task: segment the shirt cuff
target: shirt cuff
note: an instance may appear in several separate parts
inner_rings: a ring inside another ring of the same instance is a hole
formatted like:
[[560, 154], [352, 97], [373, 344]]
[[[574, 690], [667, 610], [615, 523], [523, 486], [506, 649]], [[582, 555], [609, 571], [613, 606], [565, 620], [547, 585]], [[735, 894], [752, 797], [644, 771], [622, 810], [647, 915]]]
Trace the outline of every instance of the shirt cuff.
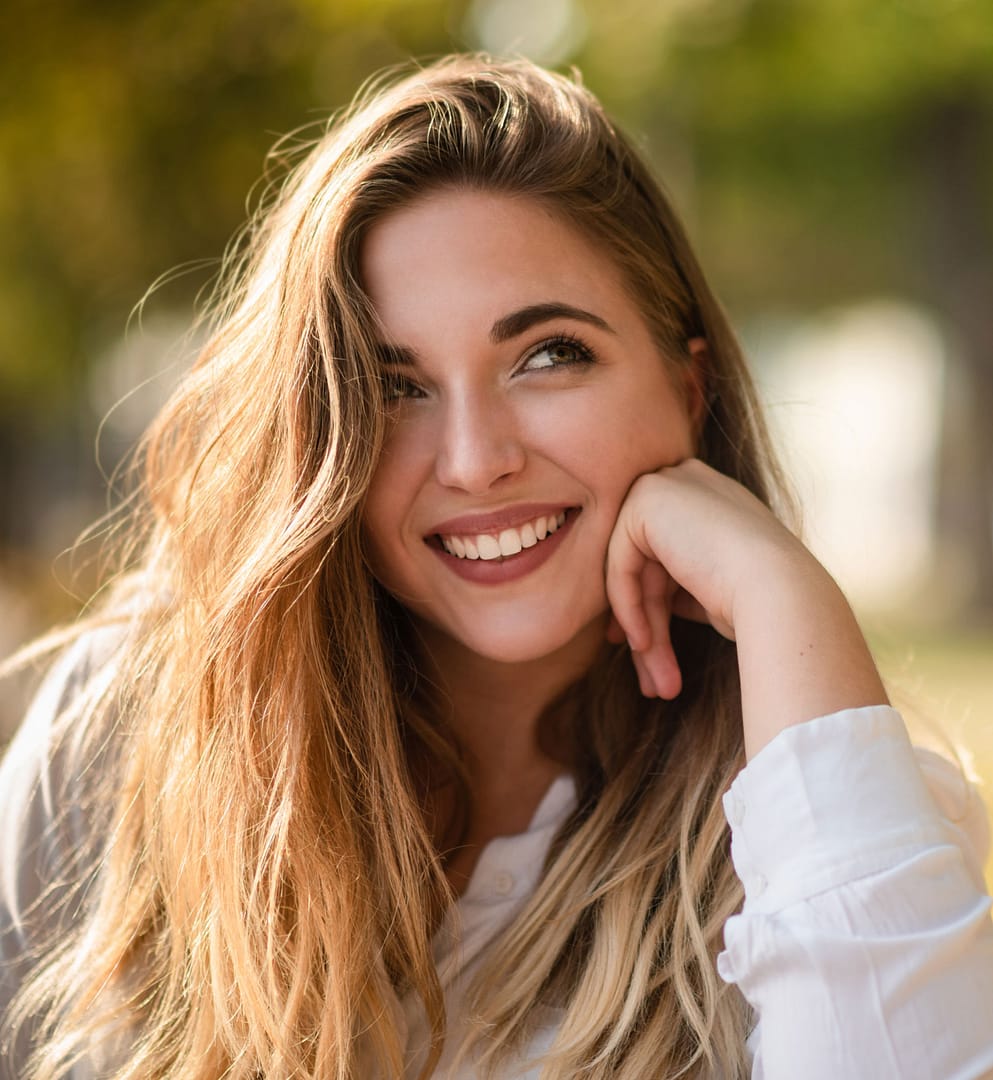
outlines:
[[900, 715], [889, 706], [874, 706], [838, 712], [787, 728], [768, 743], [738, 775], [723, 798], [724, 813], [732, 830], [731, 856], [737, 873], [745, 887], [745, 913], [772, 913], [798, 901], [887, 868], [933, 845], [950, 842], [946, 825], [922, 777], [913, 748]]

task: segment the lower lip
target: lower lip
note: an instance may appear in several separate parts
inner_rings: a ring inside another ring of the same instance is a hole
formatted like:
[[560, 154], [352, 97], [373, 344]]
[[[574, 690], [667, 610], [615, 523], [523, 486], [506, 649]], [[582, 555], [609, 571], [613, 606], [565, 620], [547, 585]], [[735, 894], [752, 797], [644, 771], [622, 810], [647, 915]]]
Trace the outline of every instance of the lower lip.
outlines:
[[579, 511], [569, 510], [566, 515], [565, 522], [550, 536], [514, 555], [491, 560], [460, 558], [447, 552], [437, 542], [429, 545], [448, 569], [464, 579], [480, 585], [497, 585], [514, 581], [529, 574], [538, 568], [551, 557], [571, 530]]

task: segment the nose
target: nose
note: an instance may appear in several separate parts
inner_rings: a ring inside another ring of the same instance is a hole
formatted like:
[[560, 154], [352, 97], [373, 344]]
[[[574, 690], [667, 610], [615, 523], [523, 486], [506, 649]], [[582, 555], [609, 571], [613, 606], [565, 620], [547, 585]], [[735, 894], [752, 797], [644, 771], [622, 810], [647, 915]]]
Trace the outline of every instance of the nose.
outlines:
[[498, 481], [522, 471], [526, 460], [526, 454], [515, 417], [508, 403], [495, 394], [464, 393], [456, 399], [450, 399], [445, 408], [438, 440], [435, 468], [437, 480], [444, 486], [459, 489], [474, 495], [486, 494]]

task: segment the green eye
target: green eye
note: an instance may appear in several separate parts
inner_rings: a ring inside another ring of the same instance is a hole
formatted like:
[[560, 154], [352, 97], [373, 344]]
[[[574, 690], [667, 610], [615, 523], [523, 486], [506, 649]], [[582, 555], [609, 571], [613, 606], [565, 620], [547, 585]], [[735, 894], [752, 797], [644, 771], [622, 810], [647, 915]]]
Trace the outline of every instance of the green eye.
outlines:
[[541, 344], [530, 353], [522, 366], [522, 370], [531, 371], [546, 370], [562, 367], [571, 367], [595, 363], [595, 357], [591, 350], [577, 339], [561, 336]]

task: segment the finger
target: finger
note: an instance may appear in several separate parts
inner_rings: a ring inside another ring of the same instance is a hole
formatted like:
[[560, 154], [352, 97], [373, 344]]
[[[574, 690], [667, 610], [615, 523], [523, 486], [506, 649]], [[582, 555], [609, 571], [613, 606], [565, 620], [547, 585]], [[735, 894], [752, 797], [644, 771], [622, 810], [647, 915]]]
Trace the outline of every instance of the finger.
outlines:
[[642, 651], [651, 645], [651, 628], [642, 603], [642, 572], [648, 561], [626, 536], [618, 536], [616, 532], [608, 548], [606, 580], [607, 597], [614, 617], [622, 629], [633, 651]]
[[658, 697], [673, 699], [681, 690], [681, 674], [671, 642], [670, 631], [672, 600], [678, 588], [661, 564], [649, 561], [642, 570], [642, 587], [643, 605], [651, 630], [651, 645], [642, 655]]
[[649, 698], [654, 698], [659, 696], [646, 663], [644, 653], [631, 652], [632, 663], [635, 669], [640, 691], [643, 696]]
[[646, 670], [647, 677], [655, 691], [656, 696], [669, 700], [676, 698], [682, 690], [682, 676], [674, 651], [666, 634], [665, 643], [654, 643], [649, 651], [639, 655]]

